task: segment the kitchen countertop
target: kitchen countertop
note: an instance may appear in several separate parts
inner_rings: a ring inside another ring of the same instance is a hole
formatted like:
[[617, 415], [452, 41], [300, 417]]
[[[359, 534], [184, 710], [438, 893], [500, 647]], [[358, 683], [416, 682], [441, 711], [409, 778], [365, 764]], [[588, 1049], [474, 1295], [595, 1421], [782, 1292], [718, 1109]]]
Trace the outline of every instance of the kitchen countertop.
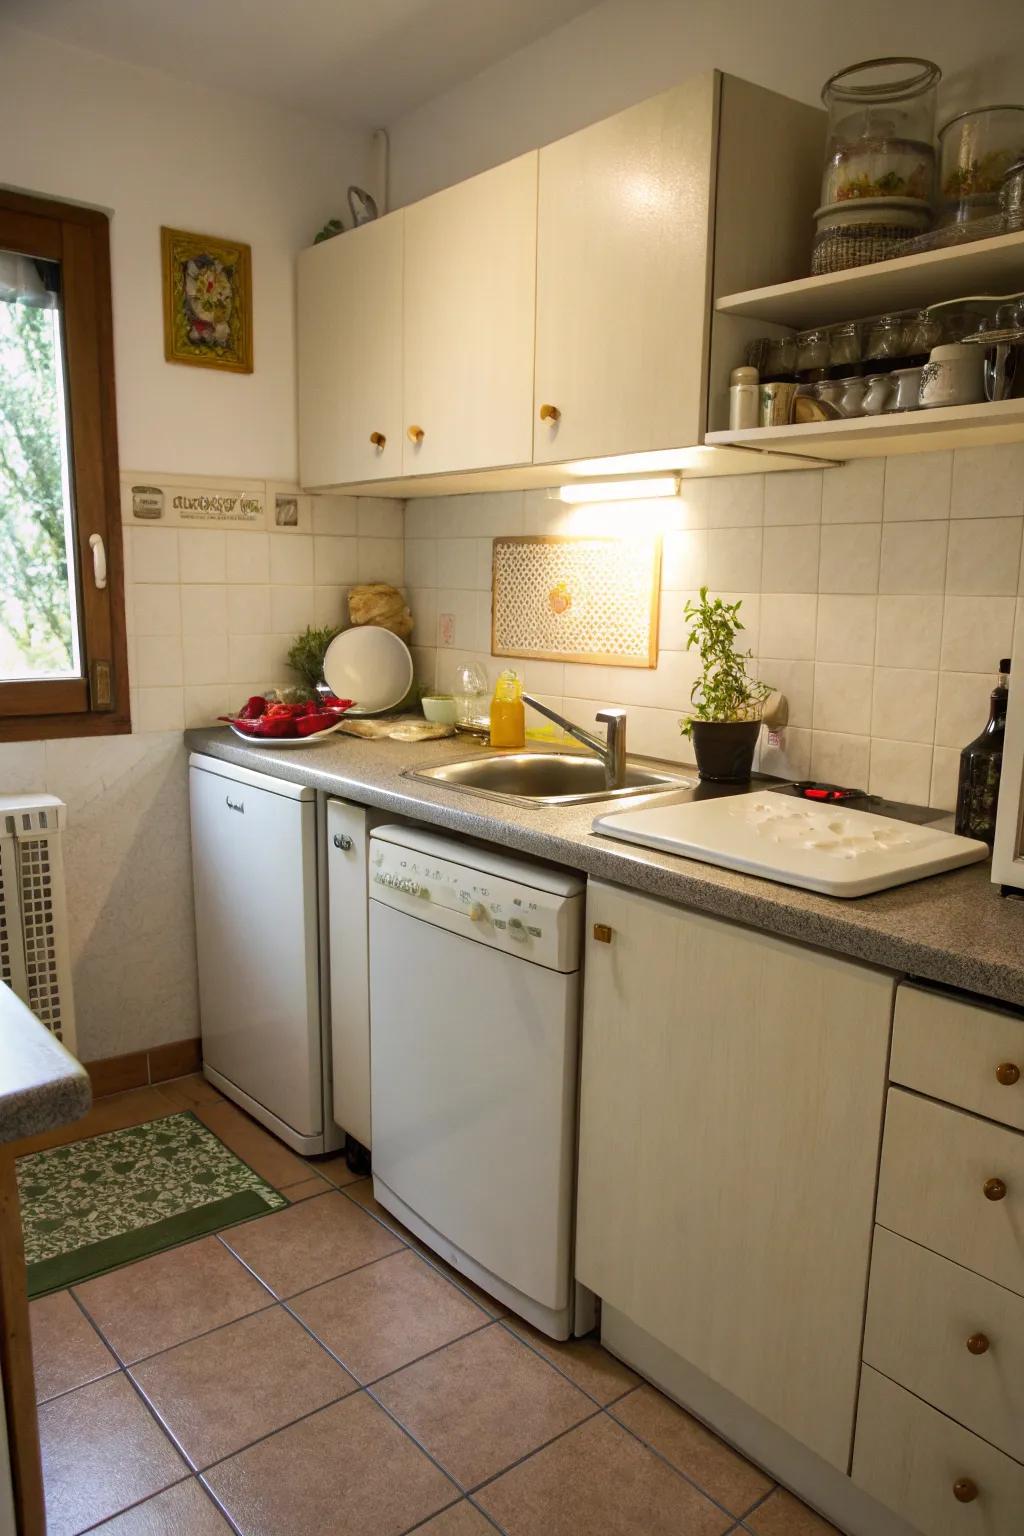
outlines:
[[12, 1142], [72, 1123], [86, 1113], [92, 1102], [90, 1080], [85, 1070], [10, 988], [0, 983], [0, 1143]]
[[[463, 760], [488, 750], [463, 738], [412, 744], [338, 736], [313, 748], [288, 750], [243, 742], [225, 728], [187, 731], [189, 749], [456, 833], [536, 856], [617, 884], [883, 967], [1024, 1006], [1024, 906], [1001, 896], [991, 882], [988, 861], [851, 901], [835, 898], [594, 835], [590, 826], [605, 802], [563, 807], [508, 805], [437, 784], [403, 777], [403, 770]], [[622, 807], [655, 804], [654, 796], [629, 798]], [[695, 770], [665, 765], [682, 776], [696, 779]], [[671, 803], [672, 791], [657, 797], [658, 804]]]

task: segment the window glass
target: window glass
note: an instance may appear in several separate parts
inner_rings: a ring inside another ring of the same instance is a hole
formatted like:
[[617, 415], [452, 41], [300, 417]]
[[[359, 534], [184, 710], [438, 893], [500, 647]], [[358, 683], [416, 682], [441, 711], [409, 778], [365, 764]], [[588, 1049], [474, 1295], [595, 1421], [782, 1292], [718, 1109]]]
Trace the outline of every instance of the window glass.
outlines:
[[66, 414], [66, 393], [61, 334], [60, 265], [0, 249], [0, 681], [73, 678], [82, 676]]

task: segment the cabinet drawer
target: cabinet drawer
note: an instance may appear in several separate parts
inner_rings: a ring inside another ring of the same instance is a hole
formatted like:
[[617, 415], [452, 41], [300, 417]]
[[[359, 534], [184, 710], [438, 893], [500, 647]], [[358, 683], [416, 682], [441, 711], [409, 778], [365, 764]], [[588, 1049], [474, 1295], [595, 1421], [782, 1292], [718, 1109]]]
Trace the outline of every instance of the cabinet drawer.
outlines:
[[[866, 1365], [862, 1375], [852, 1476], [853, 1482], [905, 1519], [925, 1536], [1020, 1536], [1021, 1513], [1024, 1508], [1024, 1467]], [[959, 1485], [969, 1502], [961, 1502], [954, 1489]]]
[[873, 1251], [864, 1350], [866, 1362], [1018, 1460], [1024, 1462], [1024, 1298], [878, 1226]]
[[1024, 1131], [1024, 1020], [1013, 1013], [983, 1006], [915, 986], [900, 985], [897, 994], [890, 1075], [893, 1080]]
[[[881, 1224], [1018, 1293], [1024, 1294], [1024, 1135], [897, 1088], [889, 1090], [876, 1217]], [[1006, 1192], [1002, 1198], [989, 1198], [985, 1191], [991, 1180], [1001, 1180]]]

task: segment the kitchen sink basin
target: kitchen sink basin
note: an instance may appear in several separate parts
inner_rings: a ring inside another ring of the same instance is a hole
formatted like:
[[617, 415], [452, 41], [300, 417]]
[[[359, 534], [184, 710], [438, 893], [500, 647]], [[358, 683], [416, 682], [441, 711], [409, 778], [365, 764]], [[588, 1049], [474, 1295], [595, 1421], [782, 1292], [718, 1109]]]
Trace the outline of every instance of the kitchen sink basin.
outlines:
[[624, 787], [612, 790], [606, 787], [604, 765], [597, 757], [565, 752], [523, 752], [481, 757], [420, 770], [406, 769], [406, 776], [506, 802], [528, 805], [571, 805], [593, 801], [617, 799], [690, 787], [692, 780], [627, 762]]

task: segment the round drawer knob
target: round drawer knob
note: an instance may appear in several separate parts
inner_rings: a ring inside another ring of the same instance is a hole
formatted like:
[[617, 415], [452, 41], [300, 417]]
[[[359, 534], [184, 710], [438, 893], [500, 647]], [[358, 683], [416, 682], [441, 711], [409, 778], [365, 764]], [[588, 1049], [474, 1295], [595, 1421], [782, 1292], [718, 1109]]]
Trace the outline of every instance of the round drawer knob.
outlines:
[[1005, 1181], [997, 1177], [993, 1177], [986, 1180], [983, 1185], [983, 1192], [986, 1198], [991, 1201], [999, 1201], [1006, 1197], [1007, 1187]]
[[966, 1342], [966, 1346], [969, 1352], [973, 1355], [980, 1356], [987, 1352], [990, 1347], [990, 1341], [986, 1334], [979, 1332], [969, 1336]]
[[370, 434], [370, 442], [377, 449], [382, 451], [386, 445], [386, 435], [378, 431], [375, 431]]
[[953, 1495], [960, 1503], [969, 1503], [975, 1501], [980, 1493], [977, 1485], [971, 1478], [958, 1478], [953, 1485]]
[[560, 408], [552, 404], [545, 403], [540, 406], [539, 415], [541, 421], [549, 422], [554, 425], [559, 422], [561, 415]]
[[1010, 1062], [1005, 1062], [997, 1065], [996, 1072], [997, 1081], [1002, 1085], [1009, 1086], [1015, 1085], [1020, 1079], [1020, 1068], [1017, 1064]]
[[417, 445], [421, 444], [424, 439], [425, 435], [424, 429], [417, 425], [411, 425], [407, 430], [407, 434], [409, 439], [412, 443]]

